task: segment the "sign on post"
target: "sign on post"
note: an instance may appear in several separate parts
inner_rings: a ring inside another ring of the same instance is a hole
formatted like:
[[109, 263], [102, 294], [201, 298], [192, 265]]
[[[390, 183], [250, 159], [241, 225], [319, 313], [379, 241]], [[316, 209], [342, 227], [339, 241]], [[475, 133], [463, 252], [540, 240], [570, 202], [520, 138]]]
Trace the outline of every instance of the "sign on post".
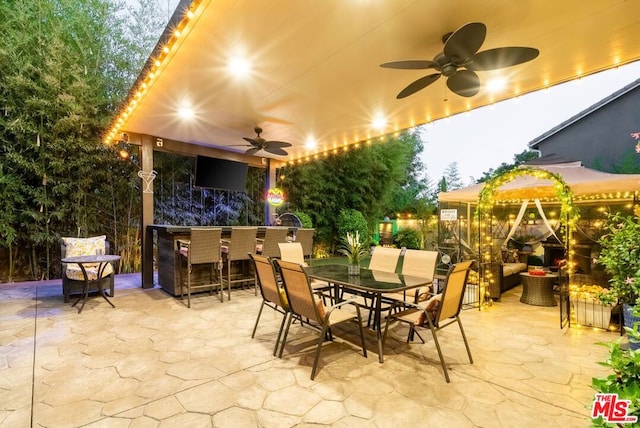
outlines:
[[440, 212], [440, 220], [443, 221], [456, 221], [457, 219], [457, 209], [441, 209]]

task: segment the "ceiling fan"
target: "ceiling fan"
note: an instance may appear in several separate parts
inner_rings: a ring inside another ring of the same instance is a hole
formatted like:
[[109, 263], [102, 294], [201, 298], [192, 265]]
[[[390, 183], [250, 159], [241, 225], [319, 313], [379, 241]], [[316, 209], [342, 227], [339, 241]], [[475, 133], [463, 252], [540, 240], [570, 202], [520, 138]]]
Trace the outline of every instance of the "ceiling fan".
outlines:
[[522, 47], [501, 47], [478, 52], [485, 39], [486, 33], [486, 27], [483, 23], [475, 22], [466, 24], [455, 31], [441, 36], [444, 45], [443, 52], [436, 55], [433, 60], [409, 60], [388, 62], [379, 65], [384, 68], [403, 69], [433, 69], [438, 72], [423, 77], [411, 83], [397, 95], [397, 99], [401, 99], [413, 94], [435, 82], [442, 76], [447, 77], [447, 86], [453, 92], [464, 97], [472, 97], [480, 91], [480, 80], [476, 71], [491, 70], [513, 66], [533, 60], [540, 54], [536, 48]]
[[245, 154], [252, 155], [256, 153], [261, 150], [265, 151], [272, 154], [285, 156], [289, 154], [282, 148], [292, 146], [292, 144], [290, 143], [279, 141], [267, 141], [259, 135], [264, 131], [260, 127], [256, 126], [254, 130], [257, 135], [255, 138], [243, 137], [243, 139], [250, 143], [251, 147], [245, 151]]

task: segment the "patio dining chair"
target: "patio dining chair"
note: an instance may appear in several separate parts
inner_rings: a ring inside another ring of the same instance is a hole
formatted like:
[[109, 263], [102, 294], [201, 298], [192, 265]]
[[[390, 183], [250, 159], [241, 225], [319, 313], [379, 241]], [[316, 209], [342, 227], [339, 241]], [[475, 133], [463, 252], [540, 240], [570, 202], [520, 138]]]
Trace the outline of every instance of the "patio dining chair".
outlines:
[[273, 352], [274, 357], [276, 354], [284, 326], [287, 319], [290, 313], [289, 307], [284, 289], [278, 283], [275, 267], [270, 258], [259, 255], [250, 254], [249, 256], [253, 263], [257, 278], [257, 285], [260, 291], [262, 297], [262, 301], [255, 323], [251, 337], [254, 338], [265, 305], [283, 314], [283, 317], [281, 322]]
[[[439, 253], [435, 251], [408, 249], [404, 253], [401, 274], [425, 278], [434, 278], [436, 269], [437, 261]], [[431, 287], [422, 287], [414, 290], [406, 291], [399, 293], [388, 293], [384, 295], [385, 299], [390, 300], [392, 303], [396, 301], [410, 301], [414, 303], [418, 302], [420, 296], [428, 296]]]
[[[303, 248], [300, 242], [292, 242], [288, 243], [278, 243], [281, 255], [280, 260], [295, 263], [304, 266], [308, 266], [304, 259]], [[328, 292], [328, 294], [323, 294], [323, 298], [326, 297], [332, 299], [331, 293], [332, 289], [332, 285], [316, 280], [311, 280], [311, 285], [315, 292]]]
[[437, 332], [450, 325], [456, 323], [459, 327], [470, 362], [474, 364], [469, 346], [460, 318], [460, 314], [468, 275], [473, 261], [464, 261], [451, 266], [446, 276], [442, 293], [433, 296], [423, 304], [407, 302], [395, 302], [393, 306], [405, 307], [400, 312], [394, 313], [392, 308], [386, 322], [383, 338], [383, 345], [386, 340], [390, 322], [395, 320], [409, 324], [407, 343], [413, 338], [415, 333], [424, 345], [425, 341], [418, 332], [418, 328], [427, 328], [431, 331], [447, 384], [450, 380], [448, 372], [437, 336]]
[[286, 261], [303, 265], [307, 265], [304, 258], [303, 249], [301, 243], [297, 242], [283, 242], [278, 244], [278, 246], [280, 255], [280, 259]]
[[369, 270], [377, 270], [387, 272], [396, 272], [397, 266], [401, 253], [401, 249], [380, 246], [376, 246], [373, 251], [369, 265]]
[[[369, 264], [369, 269], [372, 270], [384, 272], [395, 273], [401, 253], [401, 249], [380, 246], [376, 246], [373, 251]], [[367, 319], [367, 325], [370, 326], [373, 319], [374, 307], [376, 304], [376, 296], [369, 293], [355, 293], [358, 297], [358, 303], [363, 307], [369, 310], [369, 313]]]
[[[323, 343], [327, 337], [332, 338], [332, 327], [350, 321], [354, 321], [358, 324], [363, 355], [367, 356], [359, 306], [352, 300], [345, 300], [326, 308], [322, 300], [318, 298], [312, 288], [307, 274], [302, 265], [279, 260], [274, 261], [281, 274], [288, 303], [291, 313], [307, 319], [321, 330], [315, 353], [313, 367], [311, 373], [311, 381], [315, 378], [318, 363]], [[288, 333], [292, 320], [291, 315], [286, 325], [279, 354], [281, 358]], [[353, 305], [355, 309], [355, 314], [351, 311], [342, 308], [346, 305]]]
[[[184, 261], [184, 269], [181, 270], [181, 279], [180, 289], [181, 299], [184, 299], [184, 289], [186, 286], [187, 292], [187, 307], [191, 308], [191, 295], [193, 290], [209, 289], [212, 295], [214, 287], [218, 287], [221, 303], [223, 300], [222, 277], [221, 244], [221, 228], [190, 228], [190, 238], [188, 241], [178, 240], [179, 251], [181, 256]], [[206, 272], [198, 267], [203, 265], [207, 267]]]

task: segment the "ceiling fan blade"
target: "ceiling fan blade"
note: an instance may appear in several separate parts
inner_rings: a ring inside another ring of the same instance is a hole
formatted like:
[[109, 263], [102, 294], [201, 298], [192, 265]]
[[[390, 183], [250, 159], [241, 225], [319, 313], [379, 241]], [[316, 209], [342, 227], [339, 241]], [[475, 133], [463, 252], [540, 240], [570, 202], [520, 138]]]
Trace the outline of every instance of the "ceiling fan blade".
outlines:
[[439, 66], [436, 62], [428, 60], [406, 60], [402, 61], [396, 61], [384, 63], [379, 66], [385, 68], [400, 69], [426, 69], [433, 68], [437, 69]]
[[472, 62], [466, 66], [468, 69], [480, 71], [491, 70], [508, 67], [530, 61], [536, 58], [540, 54], [538, 49], [526, 47], [504, 47], [491, 49], [476, 53], [472, 58]]
[[435, 74], [427, 75], [413, 82], [405, 88], [397, 95], [397, 99], [401, 99], [413, 94], [424, 88], [428, 86], [440, 78], [441, 74], [437, 73]]
[[486, 36], [486, 26], [478, 22], [469, 23], [461, 27], [451, 34], [446, 40], [444, 46], [444, 55], [448, 58], [456, 65], [462, 65], [465, 61], [473, 56], [481, 48]]
[[264, 148], [265, 151], [270, 153], [272, 154], [285, 156], [289, 154], [284, 150], [278, 147], [269, 147], [269, 146]]
[[480, 86], [480, 81], [478, 76], [475, 72], [468, 70], [459, 70], [456, 74], [448, 78], [447, 83], [448, 88], [453, 92], [464, 97], [470, 97], [475, 95], [479, 92]]
[[253, 147], [245, 151], [245, 154], [250, 155], [252, 155], [261, 150], [261, 149], [257, 147]]
[[287, 147], [291, 147], [292, 145], [291, 143], [279, 141], [267, 141], [265, 144], [266, 147], [280, 147], [278, 148]]
[[247, 141], [253, 145], [255, 146], [259, 146], [260, 144], [259, 142], [254, 139], [247, 137], [243, 137], [243, 139]]

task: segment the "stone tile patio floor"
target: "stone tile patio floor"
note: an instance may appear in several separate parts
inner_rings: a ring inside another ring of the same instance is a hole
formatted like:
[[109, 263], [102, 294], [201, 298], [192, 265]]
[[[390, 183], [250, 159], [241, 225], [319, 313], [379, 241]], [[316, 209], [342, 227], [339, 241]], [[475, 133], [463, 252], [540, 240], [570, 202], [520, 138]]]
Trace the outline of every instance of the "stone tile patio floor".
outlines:
[[595, 342], [615, 340], [618, 334], [581, 328], [559, 329], [559, 308], [530, 306], [519, 303], [520, 287], [511, 290], [485, 311], [465, 310], [462, 315], [475, 363], [468, 362], [462, 340], [454, 325], [443, 330], [439, 336], [452, 380], [449, 385], [445, 381], [430, 334], [426, 333], [427, 344], [404, 344], [406, 330], [398, 326], [385, 347], [385, 362], [379, 365], [374, 334], [368, 331], [368, 359], [358, 351], [355, 324], [344, 334], [337, 332], [334, 342], [325, 343], [315, 381], [309, 380], [317, 332], [294, 324], [282, 360], [271, 355], [281, 315], [265, 309], [255, 340], [250, 337], [261, 299], [250, 289], [234, 290], [231, 301], [219, 302], [217, 295], [199, 294], [192, 300], [192, 309], [160, 289], [141, 289], [139, 274], [116, 276], [115, 310], [99, 297], [90, 298], [81, 314], [62, 300], [60, 280], [0, 285], [0, 427], [287, 427], [324, 426], [347, 427], [586, 427], [590, 422], [588, 407], [594, 398], [590, 378], [608, 373], [595, 362], [604, 360], [608, 350]]

